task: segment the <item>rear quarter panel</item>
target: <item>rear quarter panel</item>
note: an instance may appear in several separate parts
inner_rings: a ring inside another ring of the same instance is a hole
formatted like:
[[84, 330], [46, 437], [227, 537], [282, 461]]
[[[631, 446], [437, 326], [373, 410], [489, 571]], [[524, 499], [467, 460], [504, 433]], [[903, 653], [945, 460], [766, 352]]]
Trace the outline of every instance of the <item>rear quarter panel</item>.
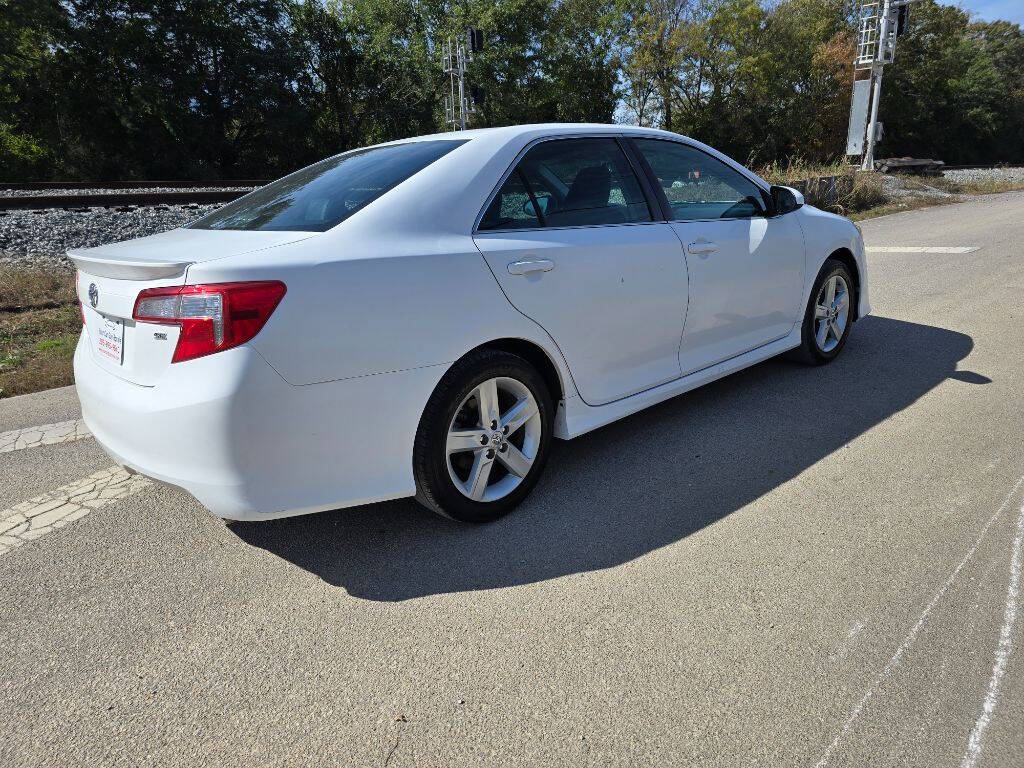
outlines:
[[511, 306], [469, 235], [435, 235], [431, 238], [377, 235], [370, 241], [357, 235], [340, 235], [312, 238], [285, 248], [195, 266], [189, 275], [189, 283], [250, 279], [283, 279], [288, 291], [268, 323], [251, 344], [290, 384], [305, 385], [433, 366], [448, 366], [478, 345], [500, 338], [522, 338], [542, 347], [558, 368], [568, 397], [576, 394], [559, 350], [546, 332]]

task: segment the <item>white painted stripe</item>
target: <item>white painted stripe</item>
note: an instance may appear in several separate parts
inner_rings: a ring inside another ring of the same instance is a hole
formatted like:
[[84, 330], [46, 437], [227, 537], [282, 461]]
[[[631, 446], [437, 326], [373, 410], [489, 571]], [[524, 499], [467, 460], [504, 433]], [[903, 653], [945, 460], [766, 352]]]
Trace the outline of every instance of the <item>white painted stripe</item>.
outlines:
[[1000, 687], [1012, 650], [1012, 633], [1016, 620], [1022, 569], [1022, 546], [1024, 546], [1024, 505], [1022, 503], [1018, 519], [1016, 535], [1013, 544], [1010, 562], [1010, 576], [1003, 619], [991, 674], [986, 695], [981, 713], [969, 738], [967, 747], [961, 763], [961, 768], [973, 768], [981, 752], [982, 739], [998, 703]]
[[816, 764], [816, 768], [822, 768], [828, 764], [839, 745], [848, 733], [866, 705], [898, 666], [915, 641], [933, 609], [954, 583], [961, 572], [975, 554], [991, 527], [1009, 506], [1012, 500], [1024, 482], [1024, 475], [1015, 484], [1000, 506], [984, 525], [974, 544], [938, 590], [921, 613], [918, 619], [894, 654], [853, 709], [843, 726]]
[[133, 475], [123, 468], [115, 466], [97, 472], [87, 477], [46, 494], [41, 495], [6, 510], [0, 512], [0, 556], [12, 549], [83, 517], [93, 510], [115, 501], [126, 498], [149, 486], [152, 482], [139, 475]]
[[853, 642], [865, 628], [865, 622], [857, 619], [847, 634], [846, 640], [841, 643], [836, 651], [830, 655], [830, 660], [843, 659], [847, 658], [852, 650]]
[[865, 250], [869, 253], [904, 253], [927, 254], [964, 254], [979, 250], [979, 247], [973, 246], [865, 246]]
[[92, 436], [82, 419], [30, 427], [0, 433], [0, 453], [24, 449], [39, 446], [70, 442]]

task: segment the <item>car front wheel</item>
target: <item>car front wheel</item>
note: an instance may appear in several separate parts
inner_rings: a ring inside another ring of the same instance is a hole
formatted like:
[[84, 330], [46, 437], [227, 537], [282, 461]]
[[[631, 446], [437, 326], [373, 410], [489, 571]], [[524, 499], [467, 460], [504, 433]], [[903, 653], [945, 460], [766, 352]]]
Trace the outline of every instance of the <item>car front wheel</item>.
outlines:
[[809, 364], [822, 365], [831, 361], [839, 354], [847, 340], [854, 317], [854, 283], [847, 266], [837, 259], [828, 259], [822, 267], [810, 296], [802, 326], [801, 346], [794, 350], [794, 357]]
[[427, 507], [447, 517], [466, 522], [489, 522], [507, 513], [526, 497], [538, 480], [547, 459], [554, 413], [552, 400], [542, 377], [526, 360], [514, 354], [493, 350], [481, 350], [463, 359], [449, 371], [435, 389], [421, 419], [414, 450], [414, 469], [417, 486], [417, 499]]

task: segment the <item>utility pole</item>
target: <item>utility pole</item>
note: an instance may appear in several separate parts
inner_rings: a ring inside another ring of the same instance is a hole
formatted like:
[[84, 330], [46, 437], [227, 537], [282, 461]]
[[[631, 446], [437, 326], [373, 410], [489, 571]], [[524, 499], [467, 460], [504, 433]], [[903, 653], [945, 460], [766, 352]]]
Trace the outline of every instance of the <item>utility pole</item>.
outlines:
[[453, 130], [465, 130], [469, 116], [476, 113], [478, 104], [483, 102], [483, 89], [471, 85], [469, 89], [471, 96], [467, 96], [466, 77], [467, 63], [473, 60], [473, 54], [483, 50], [484, 41], [482, 29], [470, 28], [466, 32], [466, 44], [460, 43], [455, 46], [450, 36], [442, 46], [442, 65], [444, 73], [449, 76], [449, 86], [445, 101], [446, 124], [450, 125]]
[[[851, 107], [847, 151], [848, 155], [863, 155], [861, 170], [873, 170], [876, 144], [881, 139], [882, 125], [878, 120], [878, 114], [884, 65], [893, 62], [897, 36], [903, 32], [907, 21], [908, 5], [914, 0], [864, 0], [860, 7], [858, 43], [854, 61], [855, 77]], [[869, 70], [869, 78], [857, 80], [855, 72]]]
[[874, 170], [874, 154], [878, 130], [878, 114], [885, 57], [885, 42], [887, 38], [891, 0], [884, 0], [878, 31], [880, 54], [872, 64], [870, 76], [873, 83], [872, 87], [871, 108], [867, 131], [867, 146], [862, 165], [862, 170]]

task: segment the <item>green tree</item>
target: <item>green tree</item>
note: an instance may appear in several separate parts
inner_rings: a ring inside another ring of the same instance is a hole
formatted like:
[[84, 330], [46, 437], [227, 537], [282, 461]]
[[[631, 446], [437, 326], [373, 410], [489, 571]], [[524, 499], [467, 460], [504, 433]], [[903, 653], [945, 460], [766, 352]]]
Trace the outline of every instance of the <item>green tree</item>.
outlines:
[[45, 175], [52, 167], [54, 159], [52, 149], [59, 141], [58, 124], [48, 105], [53, 89], [54, 41], [65, 17], [58, 3], [53, 0], [0, 0], [0, 96], [0, 180], [14, 180]]
[[70, 0], [71, 32], [59, 64], [69, 84], [65, 96], [72, 141], [63, 164], [82, 175], [123, 176], [126, 170], [163, 176], [220, 177], [267, 173], [271, 169], [292, 165], [303, 149], [293, 139], [302, 121], [294, 86], [300, 65], [293, 51], [286, 4], [275, 0]]
[[[437, 62], [441, 44], [450, 37], [455, 43], [463, 40], [466, 27], [473, 26], [482, 29], [486, 37], [485, 50], [476, 54], [468, 69], [468, 81], [484, 88], [487, 98], [472, 122], [473, 127], [552, 121], [588, 121], [607, 122], [612, 119], [617, 99], [618, 64], [611, 21], [615, 18], [613, 0], [470, 0], [463, 2], [424, 0], [423, 7], [428, 20], [429, 39]], [[442, 87], [447, 82], [439, 78], [435, 82]]]
[[999, 100], [999, 125], [991, 147], [983, 154], [987, 161], [1019, 162], [1024, 159], [1024, 32], [1019, 25], [1004, 21], [973, 24], [969, 33], [991, 61], [998, 77], [1001, 96]]
[[824, 160], [842, 151], [839, 134], [845, 139], [845, 123], [852, 72], [852, 34], [845, 4], [840, 0], [788, 0], [769, 6], [754, 0], [705, 0], [697, 6], [684, 37], [680, 62], [677, 128], [742, 159], [760, 163], [795, 155]]
[[883, 85], [880, 113], [886, 129], [886, 138], [879, 148], [886, 155], [908, 155], [940, 158], [951, 163], [980, 161], [999, 133], [1001, 105], [1001, 78], [988, 52], [970, 34], [969, 16], [960, 9], [927, 0], [914, 4], [907, 33], [898, 40], [895, 63], [887, 68]]
[[651, 125], [656, 122], [667, 130], [676, 130], [676, 106], [687, 68], [686, 57], [693, 55], [695, 39], [692, 31], [700, 22], [693, 17], [695, 12], [689, 0], [625, 0], [619, 4], [620, 21], [622, 74], [626, 84], [624, 96], [627, 108], [639, 125]]
[[294, 13], [294, 43], [304, 62], [300, 91], [305, 108], [314, 116], [310, 141], [319, 154], [331, 154], [355, 146], [394, 139], [435, 130], [438, 99], [437, 66], [430, 54], [424, 15], [416, 2], [403, 0], [382, 4], [368, 0], [350, 0], [325, 5], [317, 0], [306, 0]]
[[[388, 0], [6, 0], [0, 2], [0, 175], [8, 178], [273, 177], [326, 155], [361, 145], [444, 129], [446, 79], [440, 71], [440, 47], [448, 37], [461, 41], [467, 25], [483, 28], [488, 43], [469, 65], [469, 80], [488, 92], [471, 127], [547, 121], [610, 121], [615, 117], [687, 133], [756, 164], [789, 158], [832, 160], [844, 150], [855, 24], [848, 0]], [[1024, 161], [1024, 40], [1019, 24], [974, 22], [960, 9], [923, 0], [912, 5], [909, 30], [898, 41], [896, 62], [886, 70], [881, 111], [886, 127], [883, 154], [933, 155], [949, 162]]]
[[615, 3], [608, 0], [562, 0], [553, 5], [541, 36], [542, 70], [546, 77], [544, 97], [549, 103], [545, 110], [555, 120], [565, 122], [594, 122], [607, 123], [612, 122], [619, 96], [618, 75], [620, 67], [615, 38]]

